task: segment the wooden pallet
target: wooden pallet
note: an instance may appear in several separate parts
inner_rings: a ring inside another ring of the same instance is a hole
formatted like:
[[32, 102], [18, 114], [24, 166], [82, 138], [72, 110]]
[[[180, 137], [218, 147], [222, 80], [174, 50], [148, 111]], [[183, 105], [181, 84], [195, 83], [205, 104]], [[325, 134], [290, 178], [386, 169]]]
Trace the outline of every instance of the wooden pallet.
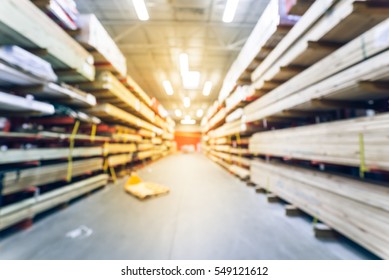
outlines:
[[125, 187], [125, 191], [130, 194], [141, 200], [143, 200], [168, 194], [170, 192], [170, 188], [161, 185], [149, 182], [139, 182], [141, 183], [130, 185], [126, 185]]

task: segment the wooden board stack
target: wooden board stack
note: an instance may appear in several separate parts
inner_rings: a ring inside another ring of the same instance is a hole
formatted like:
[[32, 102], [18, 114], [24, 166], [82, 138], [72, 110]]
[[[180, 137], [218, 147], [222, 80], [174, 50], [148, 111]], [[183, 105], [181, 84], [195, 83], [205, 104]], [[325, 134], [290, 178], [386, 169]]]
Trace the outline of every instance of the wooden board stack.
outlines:
[[25, 220], [106, 185], [109, 178], [115, 181], [119, 174], [128, 174], [131, 170], [174, 151], [174, 122], [166, 116], [165, 111], [156, 99], [152, 99], [127, 74], [125, 57], [94, 15], [78, 15], [74, 1], [24, 0], [5, 0], [0, 2], [0, 45], [10, 45], [0, 47], [0, 230]]
[[[295, 11], [302, 16], [294, 26], [267, 54], [251, 73], [251, 81], [245, 81], [248, 91], [243, 95], [235, 84], [231, 85], [229, 92], [221, 90], [218, 103], [211, 107], [203, 121], [204, 133], [202, 144], [204, 151], [211, 159], [244, 180], [246, 172], [250, 166], [250, 181], [280, 197], [358, 243], [380, 257], [389, 259], [389, 251], [387, 235], [388, 213], [389, 208], [386, 202], [389, 192], [387, 185], [389, 164], [386, 158], [388, 139], [389, 59], [389, 5], [384, 1], [356, 1], [352, 0], [326, 1], [297, 1], [293, 1], [297, 6], [287, 7], [291, 11]], [[226, 110], [226, 120], [213, 120], [222, 109]], [[250, 56], [250, 49], [240, 54]], [[230, 72], [238, 71], [237, 67]]]
[[387, 148], [389, 144], [389, 136], [388, 132], [389, 124], [389, 114], [385, 113], [377, 116], [352, 119], [350, 120], [333, 122], [265, 132], [255, 134], [251, 137], [249, 147], [251, 153], [259, 155], [269, 155], [277, 157], [286, 157], [292, 159], [299, 159], [341, 165], [353, 166], [357, 167], [364, 166], [368, 169], [372, 169], [389, 170], [389, 163], [386, 156], [388, 153]]
[[325, 223], [351, 239], [367, 248], [382, 258], [389, 258], [389, 241], [387, 233], [389, 229], [389, 188], [374, 184], [362, 182], [356, 180], [321, 172], [309, 170], [277, 163], [269, 163], [259, 160], [253, 160], [251, 166], [251, 181], [275, 194]]

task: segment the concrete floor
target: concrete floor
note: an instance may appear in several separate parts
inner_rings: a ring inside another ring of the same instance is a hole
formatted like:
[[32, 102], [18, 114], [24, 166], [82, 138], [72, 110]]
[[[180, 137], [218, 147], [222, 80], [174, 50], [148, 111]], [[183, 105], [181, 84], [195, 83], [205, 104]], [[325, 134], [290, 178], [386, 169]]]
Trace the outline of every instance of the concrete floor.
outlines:
[[200, 154], [180, 154], [165, 158], [145, 168], [139, 173], [144, 180], [152, 181], [172, 187], [169, 195], [141, 202], [123, 192], [123, 181], [72, 204], [68, 208], [53, 213], [35, 222], [32, 228], [2, 237], [0, 241], [0, 259], [364, 259], [374, 257], [345, 239], [334, 241], [320, 241], [314, 238], [311, 225], [307, 219], [286, 217], [282, 204], [268, 204], [264, 195], [257, 194], [249, 187]]

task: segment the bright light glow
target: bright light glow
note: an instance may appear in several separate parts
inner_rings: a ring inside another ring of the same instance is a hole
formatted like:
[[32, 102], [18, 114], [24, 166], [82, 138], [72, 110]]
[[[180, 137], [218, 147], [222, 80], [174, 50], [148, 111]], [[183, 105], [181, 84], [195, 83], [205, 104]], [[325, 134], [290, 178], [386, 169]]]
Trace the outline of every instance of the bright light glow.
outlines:
[[200, 81], [200, 72], [196, 71], [191, 71], [187, 72], [182, 75], [183, 83], [185, 89], [197, 89], [199, 85]]
[[227, 0], [227, 1], [223, 16], [223, 22], [229, 23], [233, 21], [235, 14], [239, 1], [240, 0]]
[[179, 57], [180, 65], [181, 76], [182, 75], [184, 75], [189, 72], [189, 59], [187, 54], [185, 53], [181, 53]]
[[181, 124], [188, 125], [192, 125], [196, 124], [196, 120], [192, 119], [191, 118], [188, 114], [186, 117], [185, 115], [185, 118], [181, 120]]
[[174, 93], [172, 86], [170, 82], [171, 81], [166, 80], [164, 81], [163, 82], [163, 86], [167, 95], [173, 95]]
[[191, 101], [189, 97], [184, 97], [183, 101], [184, 105], [185, 108], [189, 108], [191, 103]]
[[132, 0], [136, 13], [139, 19], [140, 20], [145, 21], [149, 20], [149, 16], [144, 0]]
[[206, 81], [204, 85], [203, 91], [203, 95], [205, 96], [209, 96], [211, 92], [212, 86], [212, 82], [210, 81]]
[[175, 113], [176, 117], [181, 117], [182, 115], [182, 114], [181, 110], [177, 109], [176, 108]]
[[203, 116], [204, 112], [202, 109], [198, 109], [196, 113], [196, 115], [199, 119], [200, 118]]

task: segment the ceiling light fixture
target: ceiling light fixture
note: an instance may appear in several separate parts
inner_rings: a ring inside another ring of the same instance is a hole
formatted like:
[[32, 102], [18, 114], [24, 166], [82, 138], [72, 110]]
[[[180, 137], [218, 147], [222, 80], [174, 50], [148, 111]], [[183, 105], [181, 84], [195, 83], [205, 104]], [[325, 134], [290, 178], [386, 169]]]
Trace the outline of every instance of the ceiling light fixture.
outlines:
[[185, 115], [185, 118], [181, 120], [181, 124], [186, 125], [192, 125], [196, 124], [196, 120], [192, 119], [191, 118], [188, 114], [186, 117]]
[[203, 116], [204, 112], [202, 109], [198, 109], [196, 113], [196, 115], [199, 119], [200, 118]]
[[183, 84], [185, 89], [197, 89], [199, 85], [200, 81], [200, 72], [196, 71], [190, 71], [182, 74]]
[[191, 103], [191, 101], [189, 97], [184, 97], [183, 101], [184, 105], [185, 108], [189, 108]]
[[166, 80], [163, 81], [163, 86], [167, 95], [171, 95], [170, 96], [174, 94], [174, 92], [171, 84], [170, 81]]
[[203, 95], [205, 96], [209, 96], [211, 92], [212, 86], [212, 82], [210, 81], [206, 81], [204, 85], [203, 91]]
[[189, 72], [189, 61], [188, 54], [184, 53], [181, 53], [179, 57], [180, 67], [181, 76], [182, 75], [184, 75]]
[[176, 108], [175, 113], [176, 117], [181, 117], [182, 115], [182, 114], [181, 110], [177, 109]]
[[223, 15], [223, 22], [229, 23], [233, 21], [235, 14], [239, 1], [240, 0], [227, 0], [226, 6]]
[[149, 16], [144, 0], [132, 0], [136, 13], [140, 21], [145, 21], [149, 20]]

